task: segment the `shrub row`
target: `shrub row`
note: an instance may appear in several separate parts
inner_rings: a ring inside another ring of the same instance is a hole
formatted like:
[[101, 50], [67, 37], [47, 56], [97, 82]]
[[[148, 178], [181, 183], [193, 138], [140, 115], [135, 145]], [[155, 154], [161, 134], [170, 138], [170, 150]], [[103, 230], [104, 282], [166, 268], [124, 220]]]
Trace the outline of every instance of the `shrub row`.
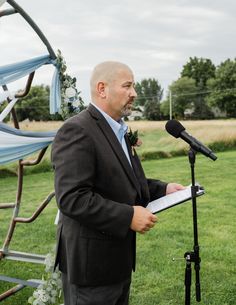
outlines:
[[[166, 151], [156, 151], [142, 152], [139, 156], [142, 161], [158, 159], [175, 157], [187, 155], [188, 151], [187, 147], [186, 149], [182, 149], [168, 152]], [[217, 141], [212, 143], [208, 145], [210, 149], [214, 151], [215, 152], [220, 152], [232, 150], [236, 150], [236, 139], [232, 139], [234, 140], [221, 141]], [[46, 158], [39, 165], [33, 166], [29, 166], [24, 168], [24, 174], [27, 175], [36, 173], [52, 171], [52, 166], [50, 160]], [[15, 164], [7, 165], [9, 166], [0, 167], [0, 178], [8, 177], [13, 176], [17, 176], [17, 163], [13, 163]]]
[[[185, 149], [181, 149], [173, 151], [168, 152], [162, 151], [156, 151], [144, 152], [140, 154], [140, 157], [142, 161], [149, 160], [167, 158], [181, 156], [187, 155], [188, 151], [188, 150], [186, 147]], [[224, 140], [214, 142], [208, 145], [209, 148], [214, 152], [222, 152], [232, 150], [236, 150], [236, 139], [232, 139], [234, 140], [228, 140], [222, 141]]]

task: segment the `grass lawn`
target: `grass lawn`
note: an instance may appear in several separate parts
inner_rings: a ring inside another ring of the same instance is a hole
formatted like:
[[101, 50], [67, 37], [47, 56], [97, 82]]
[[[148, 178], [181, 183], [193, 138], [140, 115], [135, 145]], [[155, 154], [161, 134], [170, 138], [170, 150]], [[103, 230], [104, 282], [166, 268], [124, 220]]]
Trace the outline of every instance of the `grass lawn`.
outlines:
[[[202, 305], [236, 305], [236, 259], [235, 255], [236, 243], [236, 229], [235, 225], [236, 205], [235, 179], [236, 175], [236, 151], [218, 153], [218, 160], [214, 162], [207, 158], [197, 154], [196, 167], [196, 180], [204, 186], [207, 194], [197, 199], [200, 254], [202, 260], [200, 274], [202, 293]], [[193, 234], [191, 201], [158, 214], [159, 221], [155, 228], [145, 235], [138, 235], [137, 250], [137, 270], [133, 275], [130, 303], [132, 305], [177, 305], [184, 304], [184, 281], [185, 261], [181, 259], [173, 262], [172, 258], [183, 258], [185, 252], [193, 250]], [[43, 254], [50, 251], [55, 242], [55, 227], [53, 223], [56, 213], [56, 205], [54, 199], [35, 223], [30, 224], [18, 225], [11, 246], [11, 250], [39, 253]], [[142, 162], [147, 176], [167, 181], [176, 181], [186, 185], [190, 183], [190, 171], [187, 157], [170, 158]], [[30, 215], [39, 204], [53, 188], [53, 172], [47, 172], [24, 176], [24, 191], [20, 216], [26, 217]], [[44, 268], [40, 265], [4, 260], [0, 262], [0, 274], [26, 279], [33, 278], [40, 278]], [[7, 202], [14, 201], [16, 185], [16, 177], [9, 177], [0, 179], [0, 202]], [[31, 288], [26, 288], [4, 302], [4, 305], [26, 305], [28, 297], [34, 292]], [[10, 210], [0, 210], [0, 241], [5, 235], [10, 217]], [[194, 267], [193, 265], [192, 295], [191, 304], [199, 304], [195, 301], [194, 282]], [[0, 282], [0, 293], [14, 285]]]

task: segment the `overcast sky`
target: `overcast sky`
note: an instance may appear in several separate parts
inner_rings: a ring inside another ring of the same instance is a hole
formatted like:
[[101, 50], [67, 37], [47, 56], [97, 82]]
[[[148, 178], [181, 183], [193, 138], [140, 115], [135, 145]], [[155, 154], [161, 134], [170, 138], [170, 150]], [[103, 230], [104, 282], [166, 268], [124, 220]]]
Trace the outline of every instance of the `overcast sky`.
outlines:
[[[69, 0], [65, 1], [59, 0], [18, 0], [17, 2], [35, 21], [46, 36], [55, 51], [61, 50], [66, 60], [69, 74], [77, 77], [77, 86], [82, 92], [82, 97], [89, 103], [89, 77], [92, 69], [97, 63], [107, 60], [116, 60], [128, 64], [134, 72], [136, 81], [151, 77], [157, 78], [162, 87], [166, 90], [173, 80], [178, 78], [184, 64], [193, 56], [210, 58], [216, 66], [228, 58], [234, 59], [236, 47], [235, 33], [236, 23], [236, 0], [214, 0], [210, 1], [204, 0], [193, 1], [189, 0], [117, 0]], [[41, 55], [47, 54], [47, 50], [33, 31], [18, 14], [0, 18], [0, 65], [7, 64]], [[42, 67], [36, 74], [34, 84], [50, 84], [53, 71]], [[20, 84], [11, 84], [12, 89]], [[4, 4], [3, 8], [7, 8], [9, 4]]]

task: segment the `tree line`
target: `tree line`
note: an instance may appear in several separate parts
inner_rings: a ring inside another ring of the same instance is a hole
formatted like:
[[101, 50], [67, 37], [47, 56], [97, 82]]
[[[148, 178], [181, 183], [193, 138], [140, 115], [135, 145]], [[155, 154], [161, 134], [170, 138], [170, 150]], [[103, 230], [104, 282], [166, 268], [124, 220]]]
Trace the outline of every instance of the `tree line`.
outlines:
[[[172, 108], [172, 118], [183, 119], [187, 117], [193, 119], [209, 119], [214, 118], [216, 114], [216, 110], [218, 110], [218, 116], [229, 118], [236, 118], [236, 59], [232, 60], [228, 59], [223, 62], [219, 65], [215, 66], [210, 59], [190, 57], [188, 61], [183, 67], [178, 79], [169, 84], [167, 97], [163, 101], [163, 89], [157, 78], [153, 78], [143, 79], [135, 84], [135, 89], [138, 95], [135, 101], [135, 109], [140, 110], [143, 114], [143, 118], [150, 120], [156, 120], [169, 119], [170, 104]], [[27, 96], [18, 101], [15, 107], [19, 121], [27, 119], [39, 121], [40, 120], [46, 121], [51, 120], [62, 120], [61, 114], [50, 115], [49, 110], [49, 86], [42, 85], [38, 86], [33, 86]]]
[[166, 98], [162, 101], [163, 90], [156, 79], [143, 80], [136, 84], [136, 89], [140, 97], [137, 100], [137, 105], [144, 105], [144, 114], [146, 119], [154, 120], [165, 119], [169, 118], [170, 108], [171, 104], [173, 117], [179, 119], [189, 118], [194, 119], [211, 119], [215, 117], [217, 112], [217, 117], [232, 118], [236, 118], [236, 59], [232, 60], [228, 59], [223, 62], [219, 65], [215, 66], [210, 59], [199, 58], [195, 57], [190, 57], [189, 61], [184, 65], [179, 78], [171, 83], [168, 89], [168, 93]]
[[218, 110], [221, 112], [218, 115], [225, 118], [236, 117], [236, 60], [230, 60], [229, 58], [216, 67], [210, 59], [206, 59], [194, 57], [195, 58], [190, 58], [186, 65], [183, 66], [180, 77], [169, 86], [169, 91], [166, 102], [164, 100], [162, 107], [163, 113], [167, 114], [169, 111], [169, 105], [168, 101], [170, 98], [170, 94], [172, 95], [173, 107], [173, 111], [174, 115], [180, 118], [184, 118], [186, 109], [192, 109], [191, 117], [194, 119], [207, 119], [214, 118], [215, 114], [214, 110]]

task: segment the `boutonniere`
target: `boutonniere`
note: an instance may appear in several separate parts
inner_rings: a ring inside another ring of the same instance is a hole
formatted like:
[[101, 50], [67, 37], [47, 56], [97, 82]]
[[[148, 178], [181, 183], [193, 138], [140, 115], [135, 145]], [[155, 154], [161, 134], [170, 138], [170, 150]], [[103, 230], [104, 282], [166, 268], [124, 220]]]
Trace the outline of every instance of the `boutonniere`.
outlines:
[[138, 130], [134, 131], [134, 132], [130, 129], [131, 130], [127, 133], [129, 141], [131, 145], [132, 154], [134, 157], [135, 151], [135, 147], [137, 147], [141, 146], [142, 142], [139, 138], [138, 135]]

